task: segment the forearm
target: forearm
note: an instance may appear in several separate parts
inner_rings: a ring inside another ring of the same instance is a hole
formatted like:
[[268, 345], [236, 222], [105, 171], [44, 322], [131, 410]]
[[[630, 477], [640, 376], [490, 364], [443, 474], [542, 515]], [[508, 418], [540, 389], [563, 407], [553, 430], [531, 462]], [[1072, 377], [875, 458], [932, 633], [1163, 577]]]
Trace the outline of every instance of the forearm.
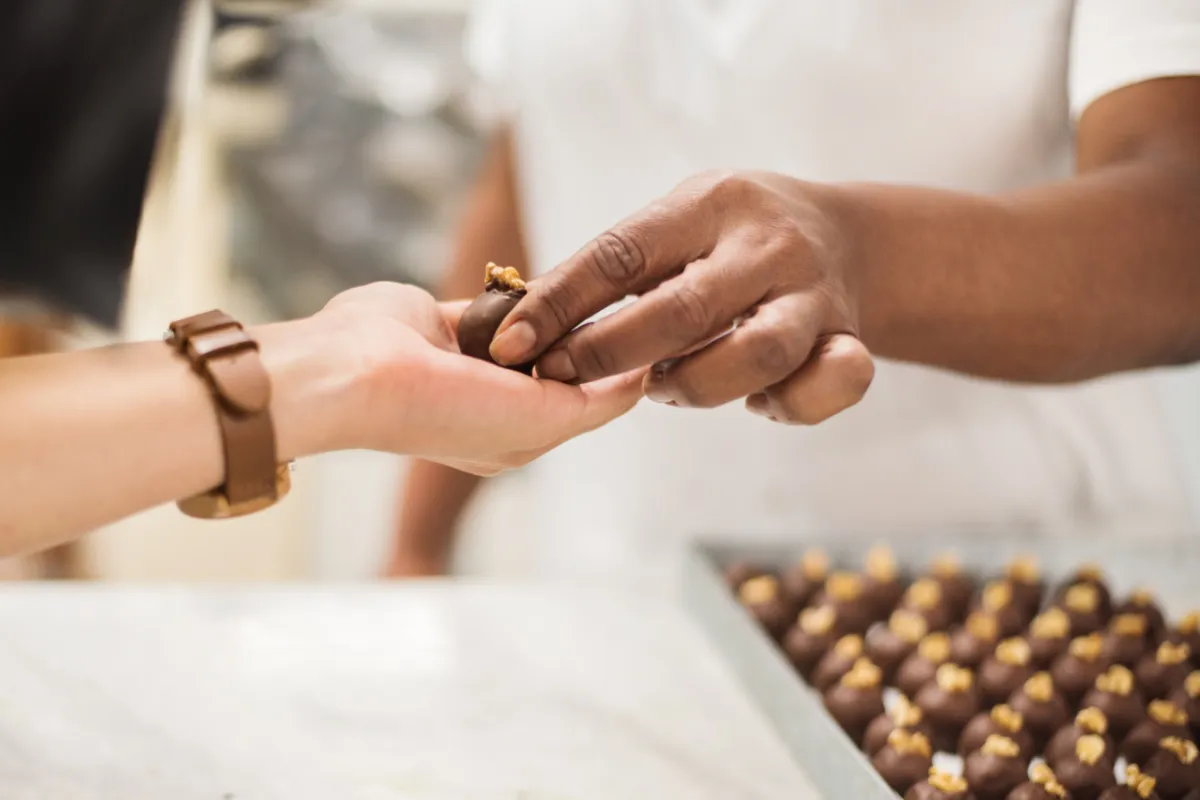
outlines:
[[861, 325], [865, 342], [877, 354], [990, 377], [1023, 381], [1071, 381], [1122, 370], [1177, 363], [1200, 358], [1200, 182], [1200, 168], [1150, 160], [1095, 170], [1072, 180], [994, 198], [908, 187], [846, 186], [834, 191], [858, 275]]
[[483, 479], [437, 463], [414, 460], [402, 487], [395, 545], [388, 571], [392, 575], [439, 573], [446, 570], [460, 520]]
[[[223, 458], [213, 401], [205, 384], [176, 353], [159, 341], [63, 354], [0, 361], [0, 553], [8, 554], [48, 547], [140, 510], [208, 490], [223, 481]], [[264, 327], [254, 331], [273, 385], [272, 409], [281, 461], [337, 447], [341, 433], [334, 427], [350, 394], [346, 367], [331, 356], [327, 341], [303, 321]]]

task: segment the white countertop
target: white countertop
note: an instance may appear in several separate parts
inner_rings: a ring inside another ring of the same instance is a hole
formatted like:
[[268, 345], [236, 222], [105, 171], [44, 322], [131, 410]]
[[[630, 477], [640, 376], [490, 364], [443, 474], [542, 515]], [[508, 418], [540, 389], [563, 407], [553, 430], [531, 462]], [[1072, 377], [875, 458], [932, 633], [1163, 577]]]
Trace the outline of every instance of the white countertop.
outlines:
[[135, 588], [74, 585], [0, 588], [0, 796], [8, 800], [150, 800], [270, 800], [419, 798], [423, 800], [815, 799], [814, 792], [683, 610], [641, 604], [619, 594], [562, 588], [430, 582], [391, 586], [248, 588]]

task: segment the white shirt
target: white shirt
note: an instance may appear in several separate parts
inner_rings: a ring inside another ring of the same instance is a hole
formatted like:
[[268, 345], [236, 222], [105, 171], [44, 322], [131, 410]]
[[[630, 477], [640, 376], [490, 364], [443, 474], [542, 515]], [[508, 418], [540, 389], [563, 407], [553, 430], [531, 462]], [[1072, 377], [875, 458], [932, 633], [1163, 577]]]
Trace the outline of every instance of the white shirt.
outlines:
[[[497, 0], [481, 4], [469, 37], [470, 60], [512, 103], [526, 239], [534, 271], [548, 270], [598, 233], [698, 171], [717, 167], [773, 170], [817, 181], [905, 182], [988, 194], [1070, 176], [1074, 120], [1087, 105], [1110, 90], [1151, 77], [1200, 73], [1200, 0]], [[842, 532], [915, 533], [984, 525], [1064, 531], [1101, 525], [1171, 533], [1188, 521], [1188, 508], [1162, 416], [1145, 376], [1125, 376], [1068, 388], [1029, 388], [976, 380], [918, 366], [884, 363], [861, 405], [814, 429], [773, 426], [733, 404], [715, 411], [682, 411], [645, 402], [625, 419], [564, 446], [535, 465], [545, 570], [554, 574], [614, 576], [661, 584], [688, 536], [794, 537]]]

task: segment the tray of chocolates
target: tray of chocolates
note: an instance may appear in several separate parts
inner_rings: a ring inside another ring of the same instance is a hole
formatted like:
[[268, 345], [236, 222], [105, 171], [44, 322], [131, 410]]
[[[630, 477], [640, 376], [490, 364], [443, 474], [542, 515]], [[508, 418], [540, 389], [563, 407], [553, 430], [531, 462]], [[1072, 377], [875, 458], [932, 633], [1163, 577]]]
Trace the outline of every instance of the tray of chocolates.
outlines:
[[1200, 800], [1200, 543], [1187, 540], [1147, 543], [1126, 540], [963, 537], [881, 545], [844, 538], [800, 549], [698, 546], [692, 554], [686, 580], [688, 605], [818, 790], [829, 800]]

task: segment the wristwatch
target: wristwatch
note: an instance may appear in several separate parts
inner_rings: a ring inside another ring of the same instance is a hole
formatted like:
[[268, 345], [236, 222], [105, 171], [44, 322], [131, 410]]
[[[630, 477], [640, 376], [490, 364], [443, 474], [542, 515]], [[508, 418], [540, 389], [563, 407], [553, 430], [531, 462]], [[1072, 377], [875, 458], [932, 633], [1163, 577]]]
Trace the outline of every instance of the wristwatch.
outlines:
[[189, 516], [206, 519], [235, 517], [253, 513], [273, 505], [290, 491], [290, 463], [280, 464], [277, 459], [275, 434], [270, 410], [271, 388], [269, 377], [260, 357], [257, 343], [236, 320], [218, 309], [172, 322], [164, 341], [191, 362], [192, 369], [208, 384], [213, 396], [223, 445], [225, 472], [223, 484], [211, 490], [177, 502], [179, 509]]

